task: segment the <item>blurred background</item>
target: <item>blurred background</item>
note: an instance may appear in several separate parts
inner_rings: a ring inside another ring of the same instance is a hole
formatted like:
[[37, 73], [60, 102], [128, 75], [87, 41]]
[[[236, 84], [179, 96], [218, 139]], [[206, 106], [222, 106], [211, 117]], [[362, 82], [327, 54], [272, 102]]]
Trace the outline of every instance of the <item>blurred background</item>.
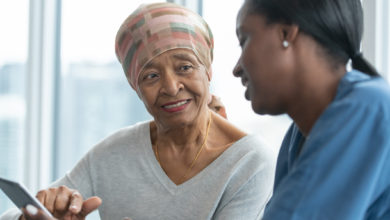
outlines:
[[[90, 149], [99, 141], [119, 128], [141, 121], [152, 119], [135, 93], [129, 86], [114, 52], [114, 41], [116, 33], [123, 20], [140, 4], [155, 2], [148, 0], [0, 0], [0, 176], [21, 182], [34, 194], [39, 189], [65, 174]], [[244, 90], [239, 79], [233, 77], [232, 70], [240, 53], [240, 49], [235, 33], [235, 18], [243, 0], [227, 1], [205, 0], [171, 0], [175, 2], [187, 6], [202, 15], [211, 27], [215, 38], [215, 46], [213, 68], [212, 92], [221, 98], [226, 107], [229, 120], [245, 131], [262, 135], [272, 148], [278, 149], [284, 133], [291, 122], [290, 118], [285, 115], [275, 117], [254, 115], [249, 102], [244, 99]], [[389, 40], [390, 20], [389, 16], [390, 4], [388, 0], [364, 0], [365, 26], [365, 33], [362, 46], [363, 53], [378, 69], [384, 78], [388, 79], [389, 73], [390, 53]], [[0, 213], [14, 206], [0, 190]], [[88, 219], [98, 219], [95, 213]]]

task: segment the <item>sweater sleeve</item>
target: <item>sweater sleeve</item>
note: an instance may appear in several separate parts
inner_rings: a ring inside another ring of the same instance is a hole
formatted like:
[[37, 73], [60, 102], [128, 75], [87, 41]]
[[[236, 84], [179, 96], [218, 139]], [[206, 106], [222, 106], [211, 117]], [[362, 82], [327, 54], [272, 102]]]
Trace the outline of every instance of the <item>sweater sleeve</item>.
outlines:
[[272, 189], [272, 185], [269, 181], [265, 181], [266, 179], [271, 180], [274, 176], [268, 172], [261, 172], [256, 175], [243, 186], [241, 188], [235, 195], [220, 211], [215, 214], [213, 219], [218, 220], [251, 220], [260, 219], [262, 215], [265, 206], [267, 202], [271, 196]]
[[69, 188], [74, 189], [80, 192], [84, 199], [88, 198], [94, 195], [94, 191], [93, 182], [91, 177], [90, 166], [90, 161], [91, 155], [93, 151], [85, 155], [77, 164], [74, 168], [63, 177], [51, 184], [51, 187], [57, 187], [63, 185], [67, 186]]
[[[217, 209], [212, 219], [219, 220], [237, 220], [241, 219], [250, 220], [260, 219], [266, 204], [271, 196], [273, 187], [276, 153], [266, 145], [259, 146], [260, 151], [257, 156], [252, 158], [253, 160], [242, 166], [237, 171], [237, 173], [234, 178], [238, 181], [233, 181], [229, 184], [237, 185], [233, 187], [228, 187], [228, 191], [233, 188], [236, 190], [232, 193], [228, 192], [229, 197], [226, 202], [223, 202], [223, 206]], [[254, 168], [252, 167], [256, 167], [250, 178], [244, 177], [245, 173]], [[247, 179], [244, 183], [243, 179]]]
[[11, 208], [13, 209], [10, 209], [5, 212], [0, 216], [0, 220], [18, 220], [19, 218], [22, 214], [20, 210], [16, 208]]

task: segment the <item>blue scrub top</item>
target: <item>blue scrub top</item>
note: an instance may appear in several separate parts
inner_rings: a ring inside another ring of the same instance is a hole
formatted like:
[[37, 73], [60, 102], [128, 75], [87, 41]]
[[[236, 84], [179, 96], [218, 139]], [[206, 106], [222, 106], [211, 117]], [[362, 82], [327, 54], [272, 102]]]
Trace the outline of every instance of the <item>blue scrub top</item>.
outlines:
[[[302, 134], [296, 124], [292, 124], [285, 137], [279, 153], [275, 179], [274, 193], [265, 210], [263, 219], [270, 220], [326, 219], [333, 220], [348, 220], [373, 219], [390, 220], [390, 89], [386, 81], [379, 77], [372, 77], [354, 70], [345, 74], [339, 84], [336, 97], [321, 115], [306, 138]], [[299, 153], [300, 145], [302, 149]]]

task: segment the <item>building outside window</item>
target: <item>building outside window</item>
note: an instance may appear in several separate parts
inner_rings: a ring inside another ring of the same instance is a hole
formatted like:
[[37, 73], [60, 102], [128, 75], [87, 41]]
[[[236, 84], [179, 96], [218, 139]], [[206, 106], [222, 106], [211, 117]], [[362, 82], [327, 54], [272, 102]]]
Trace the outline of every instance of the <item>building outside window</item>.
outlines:
[[56, 165], [54, 172], [54, 179], [63, 176], [66, 171], [71, 169], [85, 153], [102, 139], [111, 133], [122, 127], [131, 125], [140, 121], [151, 119], [143, 104], [127, 82], [121, 66], [115, 57], [114, 44], [117, 30], [126, 17], [142, 3], [154, 2], [139, 0], [135, 1], [117, 0], [113, 1], [75, 0], [62, 1], [61, 59], [60, 90], [59, 95], [60, 99], [58, 113], [58, 137], [54, 160]]
[[[0, 1], [0, 29], [2, 30], [0, 36], [0, 176], [13, 179], [21, 179], [23, 174], [23, 145], [25, 110], [25, 83], [26, 67], [28, 32], [28, 18], [29, 2], [26, 0], [15, 0], [13, 1]], [[0, 189], [0, 213], [13, 206]]]

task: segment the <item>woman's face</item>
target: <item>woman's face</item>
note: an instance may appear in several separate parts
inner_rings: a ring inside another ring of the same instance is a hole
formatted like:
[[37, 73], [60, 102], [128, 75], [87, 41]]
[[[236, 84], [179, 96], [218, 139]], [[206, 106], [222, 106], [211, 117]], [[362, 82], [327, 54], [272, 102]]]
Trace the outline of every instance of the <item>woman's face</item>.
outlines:
[[236, 77], [240, 77], [243, 84], [247, 89], [245, 92], [246, 99], [250, 100], [254, 111], [259, 114], [281, 114], [286, 112], [287, 105], [291, 91], [294, 78], [291, 72], [291, 59], [282, 44], [283, 40], [283, 32], [280, 25], [276, 24], [267, 24], [265, 18], [259, 15], [247, 12], [250, 7], [248, 0], [246, 0], [238, 15], [236, 29], [237, 35], [242, 51], [239, 59], [233, 72]]
[[187, 124], [191, 124], [207, 111], [207, 105], [209, 98], [209, 80], [204, 65], [201, 64], [195, 55], [191, 50], [183, 49], [174, 49], [163, 53], [149, 62], [139, 75], [139, 95], [149, 112], [154, 118], [156, 123], [163, 126], [168, 127], [182, 126]]

